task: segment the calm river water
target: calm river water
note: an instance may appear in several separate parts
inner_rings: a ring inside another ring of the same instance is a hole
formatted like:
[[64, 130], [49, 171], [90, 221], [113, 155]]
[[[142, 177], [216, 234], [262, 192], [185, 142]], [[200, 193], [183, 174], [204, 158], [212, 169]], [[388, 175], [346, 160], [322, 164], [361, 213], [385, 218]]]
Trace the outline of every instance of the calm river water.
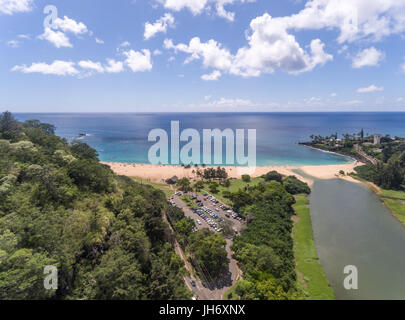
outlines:
[[[335, 179], [333, 180], [317, 180], [314, 185], [310, 206], [315, 240], [319, 258], [328, 279], [334, 290], [337, 299], [405, 299], [405, 229], [390, 213], [382, 204], [374, 193], [363, 185]], [[353, 265], [358, 268], [359, 286], [358, 290], [345, 290], [343, 283], [345, 276], [343, 270], [346, 265]]]

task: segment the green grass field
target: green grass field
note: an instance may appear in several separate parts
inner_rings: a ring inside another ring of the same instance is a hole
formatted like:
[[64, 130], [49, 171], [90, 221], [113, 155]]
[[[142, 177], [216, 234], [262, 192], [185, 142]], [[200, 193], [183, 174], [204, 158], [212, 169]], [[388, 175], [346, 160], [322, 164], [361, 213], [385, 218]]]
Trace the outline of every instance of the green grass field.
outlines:
[[132, 177], [133, 180], [139, 183], [141, 183], [145, 185], [149, 185], [164, 192], [167, 198], [171, 197], [174, 193], [174, 189], [172, 189], [169, 185], [161, 183], [154, 182], [139, 178], [140, 177]]
[[379, 195], [383, 197], [392, 198], [398, 199], [405, 200], [405, 191], [401, 191], [387, 190], [382, 190], [382, 191]]
[[397, 219], [405, 226], [405, 192], [403, 191], [386, 190], [382, 190], [379, 194], [381, 200]]
[[314, 241], [310, 212], [308, 206], [309, 202], [304, 195], [298, 195], [296, 198], [296, 204], [294, 205], [294, 209], [298, 218], [294, 225], [293, 230], [294, 252], [298, 276], [298, 286], [302, 288], [309, 300], [333, 300], [335, 297], [332, 289], [329, 284], [318, 258]]
[[[242, 189], [245, 187], [250, 186], [254, 186], [265, 180], [262, 178], [258, 177], [256, 178], [252, 178], [250, 182], [248, 183], [247, 183], [240, 179], [232, 179], [231, 182], [229, 189], [223, 186], [218, 187], [219, 193], [215, 194], [213, 194], [214, 197], [223, 203], [227, 204], [228, 205], [232, 205], [231, 201], [228, 199], [223, 197], [222, 193], [223, 191], [236, 192], [240, 189], [244, 190]], [[208, 187], [210, 183], [208, 182], [207, 182], [203, 191], [204, 192], [211, 194]]]

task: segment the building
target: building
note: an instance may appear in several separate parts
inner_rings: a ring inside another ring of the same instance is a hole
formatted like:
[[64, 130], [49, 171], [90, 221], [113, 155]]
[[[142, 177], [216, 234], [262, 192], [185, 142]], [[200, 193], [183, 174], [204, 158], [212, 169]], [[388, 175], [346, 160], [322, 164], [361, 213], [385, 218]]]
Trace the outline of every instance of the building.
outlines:
[[172, 178], [166, 180], [166, 183], [169, 184], [173, 185], [177, 183], [178, 181], [179, 180], [177, 176], [173, 176]]
[[382, 135], [380, 134], [374, 134], [374, 143], [372, 144], [377, 145], [381, 143], [381, 141]]

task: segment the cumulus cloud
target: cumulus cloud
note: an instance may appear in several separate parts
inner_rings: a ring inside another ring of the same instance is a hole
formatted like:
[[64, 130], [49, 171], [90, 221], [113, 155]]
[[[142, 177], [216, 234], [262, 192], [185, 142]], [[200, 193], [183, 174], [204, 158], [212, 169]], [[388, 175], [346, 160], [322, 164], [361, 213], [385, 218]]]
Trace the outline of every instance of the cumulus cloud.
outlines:
[[233, 21], [235, 16], [234, 12], [227, 11], [225, 8], [226, 5], [231, 5], [238, 2], [241, 3], [251, 2], [255, 2], [255, 0], [157, 0], [164, 5], [165, 8], [175, 11], [179, 11], [185, 9], [189, 10], [195, 15], [200, 14], [205, 11], [210, 11], [212, 6], [214, 7], [217, 15], [230, 21]]
[[152, 70], [151, 54], [149, 50], [145, 49], [141, 51], [137, 51], [131, 50], [123, 52], [123, 53], [126, 58], [125, 62], [128, 67], [134, 72], [143, 72]]
[[95, 40], [97, 44], [104, 44], [104, 41], [103, 40], [96, 37]]
[[75, 63], [73, 62], [63, 61], [59, 60], [55, 60], [53, 63], [49, 64], [43, 63], [44, 62], [34, 63], [29, 67], [25, 65], [12, 67], [12, 71], [18, 71], [24, 73], [39, 73], [47, 75], [54, 75], [61, 76], [72, 75], [76, 75], [80, 72], [74, 67]]
[[123, 62], [119, 61], [115, 61], [114, 59], [107, 59], [107, 61], [108, 65], [105, 67], [105, 71], [109, 73], [119, 73], [123, 71], [124, 69], [124, 67]]
[[56, 48], [67, 47], [72, 47], [72, 45], [70, 42], [69, 38], [63, 32], [59, 31], [54, 31], [50, 28], [45, 28], [45, 29], [44, 33], [37, 37], [41, 40], [46, 40], [53, 44]]
[[145, 25], [144, 38], [147, 40], [153, 37], [158, 33], [166, 33], [168, 28], [170, 27], [174, 27], [174, 24], [175, 20], [172, 14], [168, 13], [167, 12], [164, 16], [159, 19], [154, 23], [146, 22]]
[[213, 72], [209, 74], [205, 74], [201, 76], [202, 79], [206, 81], [214, 81], [218, 80], [221, 76], [222, 75], [220, 71], [216, 70], [213, 71]]
[[387, 36], [400, 33], [405, 30], [405, 0], [311, 0], [306, 3], [305, 8], [298, 13], [291, 16], [276, 18], [278, 24], [283, 24], [288, 29], [294, 29], [298, 30], [307, 29], [315, 29], [335, 28], [339, 30], [340, 34], [338, 38], [338, 43], [351, 42], [364, 38], [372, 40], [378, 41]]
[[384, 87], [378, 87], [375, 85], [370, 85], [369, 87], [361, 88], [360, 87], [357, 91], [357, 93], [366, 93], [379, 92], [384, 91]]
[[383, 59], [384, 59], [385, 55], [383, 52], [378, 50], [374, 47], [370, 47], [370, 48], [360, 51], [353, 59], [352, 67], [355, 68], [360, 68], [368, 66], [378, 66]]
[[55, 19], [50, 27], [46, 27], [43, 34], [39, 35], [38, 38], [42, 40], [46, 40], [53, 44], [56, 48], [67, 47], [72, 47], [74, 46], [70, 43], [70, 39], [66, 35], [67, 32], [71, 33], [75, 35], [82, 35], [90, 32], [89, 31], [84, 23], [80, 22], [76, 22], [75, 20], [71, 19], [66, 16], [65, 15], [63, 19], [59, 18]]
[[0, 0], [0, 13], [11, 15], [15, 13], [17, 13], [28, 12], [32, 10], [33, 6], [33, 0]]
[[104, 67], [101, 64], [100, 62], [94, 62], [90, 60], [82, 60], [84, 61], [80, 61], [78, 64], [81, 68], [96, 72], [101, 73], [105, 72], [104, 71]]
[[[307, 52], [296, 42], [294, 37], [284, 32], [278, 33], [278, 31], [272, 28], [265, 28], [263, 21], [256, 21], [251, 25], [254, 31], [249, 41], [249, 45], [238, 50], [234, 56], [230, 51], [214, 40], [202, 43], [198, 37], [192, 38], [189, 44], [179, 44], [175, 45], [172, 40], [165, 39], [164, 44], [165, 49], [172, 49], [176, 52], [180, 51], [190, 54], [184, 63], [189, 63], [194, 60], [202, 59], [204, 67], [212, 68], [233, 74], [248, 77], [255, 77], [259, 76], [263, 73], [271, 73], [278, 69], [294, 74], [311, 70], [318, 65], [322, 65], [333, 59], [332, 55], [328, 54], [324, 52], [324, 44], [318, 39], [312, 41], [310, 45], [310, 53]], [[263, 19], [272, 19], [267, 14]]]
[[55, 21], [53, 21], [52, 28], [56, 29], [57, 30], [61, 30], [64, 32], [70, 32], [77, 35], [80, 34], [84, 34], [88, 32], [87, 26], [84, 23], [80, 22], [76, 22], [75, 20], [71, 19], [66, 16], [65, 15], [63, 19], [59, 18], [55, 19]]
[[[205, 67], [209, 67], [224, 72], [246, 77], [259, 76], [263, 73], [272, 73], [276, 70], [280, 70], [294, 74], [310, 71], [332, 60], [333, 56], [325, 51], [325, 46], [320, 39], [313, 39], [307, 49], [297, 41], [292, 32], [303, 30], [338, 30], [337, 42], [347, 48], [346, 43], [351, 43], [358, 40], [373, 41], [379, 41], [385, 37], [405, 31], [405, 0], [309, 0], [298, 13], [281, 17], [273, 17], [266, 13], [252, 20], [247, 35], [248, 44], [233, 54], [219, 43], [213, 40], [203, 43], [196, 37], [190, 40], [189, 44], [180, 43], [175, 46], [171, 40], [165, 40], [165, 47], [190, 54], [185, 63], [201, 59]], [[372, 47], [359, 52], [353, 59], [353, 68], [378, 65], [384, 57], [384, 53]], [[213, 1], [205, 0], [194, 1], [180, 0], [165, 0], [165, 6], [173, 10], [189, 9], [195, 14], [201, 13]], [[229, 4], [235, 1], [224, 1], [216, 0], [217, 4]]]

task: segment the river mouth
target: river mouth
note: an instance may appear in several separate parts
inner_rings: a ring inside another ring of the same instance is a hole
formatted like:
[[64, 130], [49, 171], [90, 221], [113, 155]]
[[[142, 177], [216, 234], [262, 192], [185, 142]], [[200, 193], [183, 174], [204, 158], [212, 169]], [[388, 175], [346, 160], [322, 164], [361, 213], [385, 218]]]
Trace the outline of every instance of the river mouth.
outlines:
[[[310, 198], [310, 208], [315, 242], [319, 258], [337, 299], [343, 300], [366, 299], [405, 299], [405, 278], [403, 274], [405, 267], [405, 229], [391, 214], [378, 199], [377, 195], [363, 185], [338, 179], [330, 180], [315, 180]], [[347, 276], [344, 272], [344, 268], [349, 265], [356, 266], [358, 273], [358, 290], [345, 290], [344, 285], [344, 280]]]

